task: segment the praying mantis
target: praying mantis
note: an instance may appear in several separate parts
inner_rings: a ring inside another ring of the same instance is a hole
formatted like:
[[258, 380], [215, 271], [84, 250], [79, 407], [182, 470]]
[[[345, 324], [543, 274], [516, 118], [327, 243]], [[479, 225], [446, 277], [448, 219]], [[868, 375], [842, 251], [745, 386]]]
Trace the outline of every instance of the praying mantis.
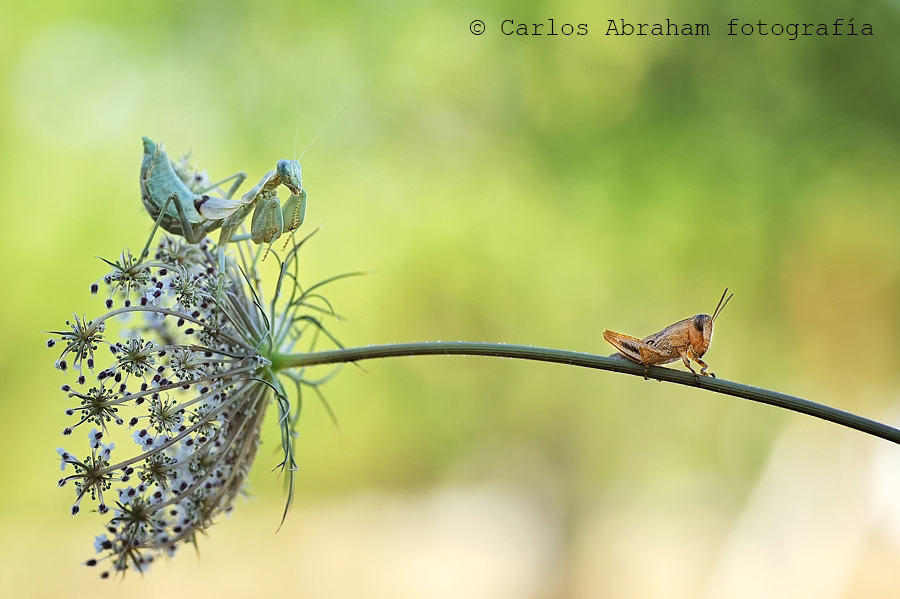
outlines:
[[[230, 241], [236, 241], [247, 237], [235, 237], [235, 233], [252, 211], [249, 239], [257, 244], [271, 244], [284, 233], [293, 233], [303, 223], [308, 193], [302, 188], [301, 167], [297, 160], [279, 160], [274, 171], [267, 172], [259, 183], [238, 199], [231, 198], [246, 178], [246, 173], [239, 172], [215, 183], [207, 184], [202, 176], [194, 176], [183, 164], [176, 164], [170, 159], [163, 146], [143, 136], [144, 153], [140, 173], [141, 194], [144, 207], [156, 222], [139, 261], [144, 259], [158, 227], [182, 237], [190, 244], [199, 244], [211, 231], [220, 230], [218, 247], [219, 281], [216, 299], [221, 297], [225, 272], [224, 246]], [[222, 197], [211, 196], [206, 193], [233, 179], [232, 185]], [[276, 191], [280, 184], [291, 190], [291, 196], [282, 207]]]

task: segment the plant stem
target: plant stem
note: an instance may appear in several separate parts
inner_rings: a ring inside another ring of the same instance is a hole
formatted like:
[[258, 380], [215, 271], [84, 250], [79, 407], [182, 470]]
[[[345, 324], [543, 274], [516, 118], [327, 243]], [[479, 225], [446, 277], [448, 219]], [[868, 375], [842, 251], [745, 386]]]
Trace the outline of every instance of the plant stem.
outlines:
[[[277, 354], [272, 357], [272, 368], [278, 370], [316, 365], [350, 362], [379, 358], [430, 355], [458, 355], [504, 357], [557, 363], [611, 371], [638, 376], [645, 376], [645, 367], [616, 355], [609, 357], [556, 349], [498, 343], [433, 341], [368, 346], [298, 354]], [[697, 377], [687, 372], [650, 365], [647, 376], [655, 379], [708, 390], [786, 409], [828, 421], [900, 444], [900, 430], [884, 424], [841, 410], [782, 393], [706, 376]]]

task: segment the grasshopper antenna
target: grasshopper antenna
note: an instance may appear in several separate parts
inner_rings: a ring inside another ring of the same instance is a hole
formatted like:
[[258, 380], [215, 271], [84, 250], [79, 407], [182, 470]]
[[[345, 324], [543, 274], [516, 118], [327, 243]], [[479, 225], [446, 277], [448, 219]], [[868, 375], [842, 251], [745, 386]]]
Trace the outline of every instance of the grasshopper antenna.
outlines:
[[712, 319], [714, 321], [730, 300], [734, 296], [733, 292], [726, 300], [726, 295], [728, 292], [728, 288], [726, 288], [714, 312]]

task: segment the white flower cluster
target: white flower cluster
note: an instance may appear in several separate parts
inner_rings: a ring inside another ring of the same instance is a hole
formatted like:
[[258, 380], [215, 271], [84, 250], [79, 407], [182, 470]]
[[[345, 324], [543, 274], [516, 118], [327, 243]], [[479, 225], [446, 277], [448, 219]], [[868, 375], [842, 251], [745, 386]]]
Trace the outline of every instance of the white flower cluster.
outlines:
[[[267, 403], [276, 399], [282, 418], [283, 466], [293, 470], [292, 438], [296, 418], [278, 375], [289, 375], [299, 393], [302, 375], [273, 370], [271, 356], [290, 351], [302, 334], [297, 324], [319, 323], [313, 316], [298, 318], [297, 310], [309, 306], [306, 296], [295, 291], [283, 314], [265, 313], [259, 291], [250, 284], [256, 280], [255, 260], [239, 268], [229, 257], [228, 274], [220, 302], [216, 301], [219, 274], [216, 255], [208, 242], [195, 246], [168, 237], [162, 240], [153, 259], [141, 263], [125, 251], [101, 283], [108, 288], [107, 313], [92, 321], [75, 317], [68, 330], [53, 332], [48, 347], [63, 346], [55, 367], [76, 372], [76, 383], [61, 388], [75, 404], [65, 412], [76, 420], [62, 432], [69, 436], [84, 425], [91, 425], [88, 453], [58, 449], [66, 476], [59, 481], [60, 486], [71, 484], [76, 491], [72, 514], [78, 513], [86, 496], [96, 503], [96, 512], [110, 516], [104, 533], [94, 543], [98, 556], [87, 565], [105, 565], [102, 577], [132, 568], [142, 572], [159, 554], [171, 555], [182, 542], [193, 542], [220, 512], [228, 511], [242, 488], [257, 450], [260, 428]], [[116, 342], [105, 339], [107, 321], [128, 316], [135, 330]], [[110, 439], [128, 442], [129, 437], [134, 442], [126, 458]], [[101, 284], [95, 283], [90, 290], [98, 294]], [[296, 258], [297, 244], [286, 262]], [[101, 366], [102, 355], [110, 360]]]

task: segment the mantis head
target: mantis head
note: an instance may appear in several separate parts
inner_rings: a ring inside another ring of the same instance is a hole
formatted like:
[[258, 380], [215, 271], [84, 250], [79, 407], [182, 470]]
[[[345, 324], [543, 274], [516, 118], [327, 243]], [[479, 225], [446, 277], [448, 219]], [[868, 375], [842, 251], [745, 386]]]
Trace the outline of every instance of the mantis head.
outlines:
[[302, 188], [301, 167], [299, 162], [295, 160], [279, 160], [276, 167], [277, 174], [281, 179], [284, 185], [288, 187], [294, 195], [300, 195]]

